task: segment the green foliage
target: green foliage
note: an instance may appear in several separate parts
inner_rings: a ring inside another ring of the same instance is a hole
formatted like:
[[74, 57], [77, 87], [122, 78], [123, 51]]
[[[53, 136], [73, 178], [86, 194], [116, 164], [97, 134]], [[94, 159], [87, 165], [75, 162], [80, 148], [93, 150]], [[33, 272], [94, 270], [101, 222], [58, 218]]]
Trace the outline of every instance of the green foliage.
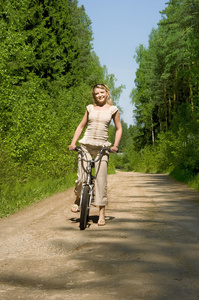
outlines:
[[108, 174], [115, 174], [115, 167], [114, 158], [111, 153], [109, 157], [108, 170]]
[[198, 85], [199, 79], [197, 70], [199, 65], [198, 46], [198, 20], [199, 10], [198, 1], [183, 0], [185, 1], [170, 1], [167, 7], [162, 13], [162, 17], [158, 29], [151, 32], [148, 48], [144, 48], [141, 44], [137, 49], [136, 61], [139, 65], [136, 75], [136, 89], [132, 91], [131, 98], [136, 108], [135, 113], [140, 137], [143, 141], [141, 145], [154, 144], [155, 140], [160, 132], [167, 132], [170, 128], [174, 115], [179, 112], [181, 105], [190, 103], [193, 111], [199, 106], [198, 89]]
[[4, 184], [2, 188], [0, 198], [1, 206], [0, 217], [4, 217], [14, 213], [37, 201], [37, 202], [43, 200], [44, 198], [65, 190], [73, 186], [74, 186], [74, 181], [76, 177], [76, 173], [71, 174], [66, 175], [68, 176], [58, 178], [42, 180], [42, 182], [39, 178], [28, 182], [18, 182], [14, 183], [14, 181], [10, 186], [10, 183]]
[[149, 40], [148, 49], [141, 45], [137, 48], [136, 59], [139, 66], [136, 73], [136, 87], [131, 94], [132, 101], [135, 106], [135, 112], [136, 124], [134, 128], [133, 140], [131, 148], [127, 148], [125, 155], [128, 162], [129, 169], [144, 172], [167, 172], [179, 179], [198, 188], [199, 158], [199, 132], [198, 128], [199, 112], [199, 100], [198, 87], [199, 77], [198, 73], [199, 61], [199, 54], [198, 50], [199, 44], [198, 36], [199, 32], [199, 2], [196, 0], [176, 0], [174, 1], [169, 1], [165, 10], [161, 12], [162, 17], [157, 30], [152, 30]]
[[[77, 163], [77, 155], [66, 150], [73, 136], [75, 129], [85, 113], [86, 105], [92, 102], [90, 92], [92, 86], [98, 82], [104, 82], [112, 78], [112, 90], [116, 99], [121, 92], [121, 87], [116, 88], [114, 75], [109, 75], [104, 67], [100, 65], [99, 59], [92, 49], [92, 35], [91, 22], [85, 11], [84, 7], [78, 7], [78, 0], [46, 0], [42, 1], [36, 0], [6, 0], [0, 2], [0, 104], [0, 161], [1, 165], [0, 172], [0, 185], [1, 191], [0, 198], [2, 211], [1, 216], [7, 215], [21, 208], [35, 200], [56, 192], [64, 186], [67, 181], [66, 175], [76, 171]], [[113, 173], [113, 165], [111, 161], [109, 169]]]

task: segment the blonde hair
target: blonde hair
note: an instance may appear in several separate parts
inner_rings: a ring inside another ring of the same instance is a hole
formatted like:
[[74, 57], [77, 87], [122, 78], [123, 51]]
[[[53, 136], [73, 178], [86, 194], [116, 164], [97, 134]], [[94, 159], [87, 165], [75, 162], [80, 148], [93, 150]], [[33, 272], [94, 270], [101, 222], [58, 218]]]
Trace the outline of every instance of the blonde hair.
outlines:
[[92, 87], [91, 94], [93, 101], [94, 105], [98, 105], [97, 104], [95, 97], [95, 88], [97, 88], [104, 89], [108, 94], [107, 98], [106, 99], [106, 103], [110, 105], [113, 105], [113, 102], [111, 98], [110, 91], [107, 85], [103, 84], [96, 84], [93, 88]]

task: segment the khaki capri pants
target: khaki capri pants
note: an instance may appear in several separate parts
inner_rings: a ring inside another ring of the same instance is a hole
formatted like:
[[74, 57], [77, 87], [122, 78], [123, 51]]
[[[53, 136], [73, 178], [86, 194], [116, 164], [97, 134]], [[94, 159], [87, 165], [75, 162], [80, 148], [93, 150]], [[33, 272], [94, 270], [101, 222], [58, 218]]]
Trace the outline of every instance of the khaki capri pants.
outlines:
[[[107, 193], [107, 173], [109, 156], [109, 152], [107, 150], [103, 152], [103, 153], [100, 160], [99, 161], [95, 163], [95, 193], [94, 204], [97, 206], [104, 206], [108, 204]], [[77, 197], [80, 197], [81, 193], [81, 191], [82, 183], [86, 183], [87, 179], [86, 166], [87, 168], [88, 163], [83, 161], [82, 162], [81, 155], [79, 152], [78, 157], [78, 168], [77, 177], [78, 177], [76, 181], [75, 193]], [[97, 158], [100, 152], [102, 147], [100, 146], [81, 145], [84, 151], [85, 158], [88, 160], [92, 159], [92, 157]]]

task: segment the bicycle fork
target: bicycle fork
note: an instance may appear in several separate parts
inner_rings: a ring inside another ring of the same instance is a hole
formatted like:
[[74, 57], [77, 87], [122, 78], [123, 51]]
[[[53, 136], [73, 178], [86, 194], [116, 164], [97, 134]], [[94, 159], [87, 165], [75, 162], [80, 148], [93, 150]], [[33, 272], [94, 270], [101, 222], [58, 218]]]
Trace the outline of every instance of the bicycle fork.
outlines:
[[94, 198], [94, 182], [95, 176], [92, 175], [92, 168], [94, 167], [94, 163], [93, 163], [87, 167], [86, 170], [88, 175], [87, 178], [87, 182], [82, 184], [82, 186], [80, 198], [80, 208], [82, 204], [82, 202], [83, 194], [85, 186], [89, 186], [89, 197], [88, 210], [90, 210], [91, 203]]

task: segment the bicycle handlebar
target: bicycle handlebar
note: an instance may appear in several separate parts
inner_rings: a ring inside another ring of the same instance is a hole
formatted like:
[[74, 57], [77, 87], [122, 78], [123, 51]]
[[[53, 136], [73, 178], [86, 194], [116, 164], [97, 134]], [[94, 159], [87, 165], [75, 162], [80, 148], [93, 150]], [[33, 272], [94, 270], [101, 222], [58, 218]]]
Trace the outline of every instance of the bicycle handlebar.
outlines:
[[[93, 160], [93, 162], [98, 162], [100, 159], [102, 155], [102, 152], [106, 150], [111, 153], [115, 153], [112, 151], [110, 150], [112, 149], [105, 147], [107, 146], [103, 146], [101, 150], [100, 151], [99, 155], [97, 159]], [[76, 151], [80, 151], [82, 159], [86, 162], [90, 162], [92, 160], [86, 160], [84, 157], [84, 152], [82, 148], [83, 147], [77, 146], [76, 146], [74, 150]]]
[[[100, 159], [102, 155], [102, 152], [106, 150], [110, 153], [117, 153], [112, 151], [111, 150], [111, 149], [105, 146], [102, 146], [102, 150], [101, 148], [99, 155], [97, 159], [93, 160], [93, 162], [98, 162]], [[84, 149], [83, 151], [82, 147], [78, 146], [76, 146], [74, 150], [75, 151], [79, 151], [81, 154], [82, 159], [86, 162], [91, 162], [91, 160], [86, 160], [84, 157]], [[69, 148], [68, 150], [70, 150]]]

